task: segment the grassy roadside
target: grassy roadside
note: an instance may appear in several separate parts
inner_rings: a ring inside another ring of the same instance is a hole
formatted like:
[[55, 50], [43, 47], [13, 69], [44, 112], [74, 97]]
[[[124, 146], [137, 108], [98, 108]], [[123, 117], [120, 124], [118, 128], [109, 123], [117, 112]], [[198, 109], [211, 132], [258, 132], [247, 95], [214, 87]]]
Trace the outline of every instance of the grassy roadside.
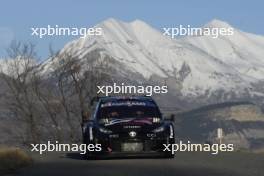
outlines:
[[0, 174], [2, 173], [6, 173], [32, 164], [32, 158], [25, 152], [21, 149], [17, 148], [0, 147]]

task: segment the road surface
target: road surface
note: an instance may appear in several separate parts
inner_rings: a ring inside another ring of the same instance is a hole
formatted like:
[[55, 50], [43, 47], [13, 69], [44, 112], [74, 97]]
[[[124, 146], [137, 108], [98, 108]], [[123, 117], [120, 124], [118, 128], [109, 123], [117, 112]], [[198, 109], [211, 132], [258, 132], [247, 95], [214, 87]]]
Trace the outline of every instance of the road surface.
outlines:
[[79, 154], [73, 153], [53, 153], [43, 154], [45, 155], [33, 154], [35, 162], [32, 167], [25, 168], [8, 175], [29, 176], [81, 176], [155, 176], [232, 176], [264, 176], [264, 154], [233, 153], [230, 153], [215, 155], [204, 153], [180, 153], [176, 155], [175, 159], [155, 159], [151, 158], [139, 159], [118, 159], [96, 160], [83, 160]]

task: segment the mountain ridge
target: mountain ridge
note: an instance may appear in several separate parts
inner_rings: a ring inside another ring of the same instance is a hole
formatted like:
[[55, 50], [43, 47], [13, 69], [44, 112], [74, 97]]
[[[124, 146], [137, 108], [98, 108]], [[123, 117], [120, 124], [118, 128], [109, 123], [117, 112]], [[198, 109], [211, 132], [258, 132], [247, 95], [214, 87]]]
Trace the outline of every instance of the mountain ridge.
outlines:
[[[189, 36], [173, 39], [164, 35], [158, 30], [147, 24], [141, 20], [135, 20], [130, 23], [110, 18], [94, 26], [103, 28], [103, 35], [99, 36], [91, 36], [74, 40], [68, 43], [61, 49], [60, 53], [69, 52], [81, 60], [90, 56], [92, 52], [96, 51], [98, 56], [102, 59], [106, 58], [120, 64], [122, 71], [131, 74], [140, 74], [146, 81], [153, 80], [158, 80], [158, 83], [171, 82], [168, 86], [180, 93], [182, 97], [195, 99], [203, 98], [204, 102], [212, 97], [218, 97], [219, 100], [246, 99], [253, 96], [264, 97], [264, 91], [261, 91], [259, 82], [264, 81], [264, 61], [263, 57], [264, 53], [264, 38], [235, 29], [233, 36], [221, 36], [218, 38], [213, 38], [209, 36]], [[215, 19], [205, 25], [212, 27], [232, 27], [231, 24]], [[44, 71], [49, 72], [54, 62], [59, 62], [55, 59], [46, 61], [43, 65]]]

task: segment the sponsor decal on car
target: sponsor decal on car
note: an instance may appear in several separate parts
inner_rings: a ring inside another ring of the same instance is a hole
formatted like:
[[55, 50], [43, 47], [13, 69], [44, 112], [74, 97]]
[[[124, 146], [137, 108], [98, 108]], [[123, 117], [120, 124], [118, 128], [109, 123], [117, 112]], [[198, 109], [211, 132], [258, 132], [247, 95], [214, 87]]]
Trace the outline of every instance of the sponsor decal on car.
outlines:
[[152, 118], [146, 118], [144, 119], [114, 119], [110, 121], [108, 121], [110, 122], [104, 125], [107, 126], [108, 126], [121, 123], [127, 123], [132, 122], [138, 124], [145, 124], [152, 125]]
[[111, 102], [105, 103], [101, 105], [101, 108], [105, 107], [118, 106], [144, 106], [148, 105], [144, 102], [129, 101], [123, 101], [121, 102]]

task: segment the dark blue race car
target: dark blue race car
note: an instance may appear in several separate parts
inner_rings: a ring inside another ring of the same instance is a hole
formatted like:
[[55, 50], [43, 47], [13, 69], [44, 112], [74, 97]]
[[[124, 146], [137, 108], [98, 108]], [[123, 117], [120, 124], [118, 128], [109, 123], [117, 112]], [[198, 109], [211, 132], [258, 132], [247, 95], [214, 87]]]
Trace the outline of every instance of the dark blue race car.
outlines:
[[87, 152], [87, 157], [89, 158], [111, 156], [122, 156], [126, 157], [135, 156], [160, 156], [168, 158], [175, 157], [169, 152], [164, 152], [164, 144], [174, 144], [174, 126], [172, 121], [166, 120], [163, 118], [157, 105], [151, 97], [103, 97], [105, 98], [100, 98], [92, 118], [83, 124], [83, 143], [88, 144], [100, 144], [102, 150], [99, 152]]

